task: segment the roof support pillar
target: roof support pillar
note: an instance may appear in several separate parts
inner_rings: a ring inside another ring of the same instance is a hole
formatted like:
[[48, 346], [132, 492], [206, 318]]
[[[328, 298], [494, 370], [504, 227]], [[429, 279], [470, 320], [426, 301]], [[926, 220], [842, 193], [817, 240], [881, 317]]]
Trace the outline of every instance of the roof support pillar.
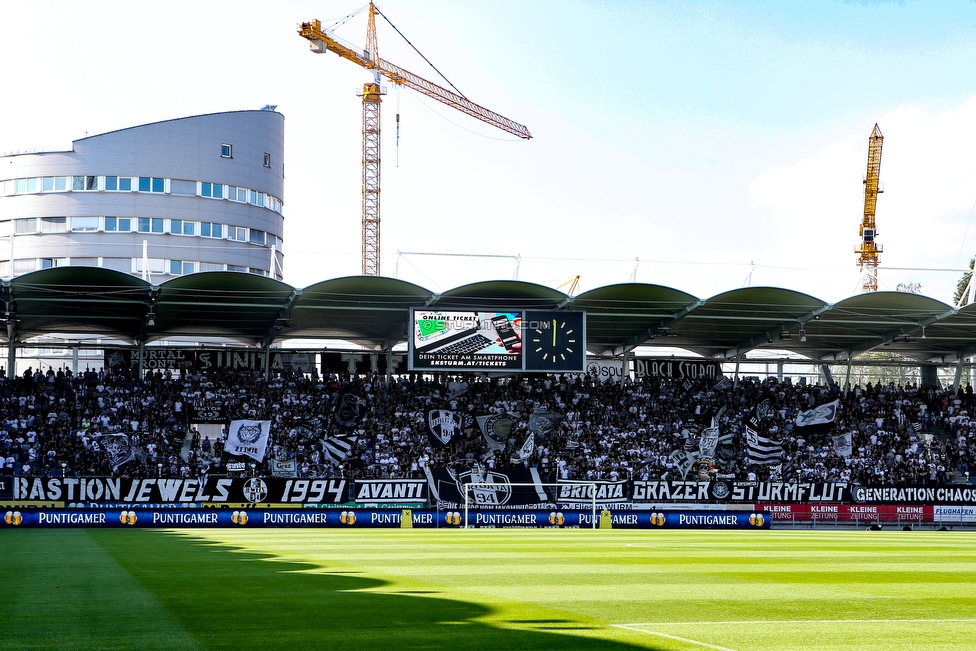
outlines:
[[621, 364], [620, 385], [622, 390], [625, 386], [625, 382], [626, 378], [625, 374], [629, 375], [628, 370], [628, 366], [630, 355], [631, 354], [628, 350], [623, 353]]
[[853, 356], [848, 356], [844, 391], [845, 397], [851, 390], [851, 378], [852, 362]]
[[271, 339], [269, 338], [265, 345], [264, 352], [264, 378], [266, 382], [270, 380], [270, 365], [271, 343]]
[[733, 383], [733, 390], [736, 390], [738, 387], [739, 377], [740, 359], [739, 355], [736, 355], [735, 366], [734, 378]]
[[138, 354], [138, 369], [139, 377], [141, 380], [144, 376], [144, 351], [145, 341], [142, 337], [139, 341]]
[[820, 371], [824, 379], [826, 384], [829, 386], [833, 384], [833, 380], [828, 364], [820, 364]]
[[783, 380], [784, 362], [781, 360], [777, 362], [777, 381], [781, 383]]
[[8, 323], [8, 340], [7, 363], [7, 379], [14, 379], [16, 376], [15, 369], [16, 357], [16, 353], [14, 337], [10, 337], [9, 333], [12, 328]]
[[956, 368], [954, 378], [953, 389], [958, 392], [961, 382], [961, 378], [964, 360], [964, 357], [960, 357], [956, 364]]
[[79, 355], [79, 347], [74, 345], [71, 349], [72, 353], [72, 375], [76, 377], [78, 373]]

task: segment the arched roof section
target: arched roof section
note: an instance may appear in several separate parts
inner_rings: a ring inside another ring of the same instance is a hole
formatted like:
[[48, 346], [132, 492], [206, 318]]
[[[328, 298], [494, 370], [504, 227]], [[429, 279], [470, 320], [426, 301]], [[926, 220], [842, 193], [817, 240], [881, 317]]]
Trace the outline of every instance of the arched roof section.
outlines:
[[270, 278], [253, 274], [233, 272], [202, 272], [172, 279], [158, 286], [153, 292], [150, 308], [154, 323], [148, 327], [148, 338], [155, 339], [176, 335], [222, 336], [253, 344], [260, 343], [267, 337], [280, 313], [295, 290], [289, 285]]
[[406, 337], [410, 308], [425, 305], [433, 295], [429, 290], [408, 282], [388, 277], [354, 276], [325, 281], [305, 288], [296, 299], [280, 335], [286, 337], [334, 338], [355, 342], [368, 348], [388, 349]]
[[565, 294], [552, 288], [528, 282], [508, 280], [496, 280], [469, 284], [442, 293], [433, 297], [428, 307], [441, 310], [454, 309], [554, 309], [560, 307], [569, 297]]
[[829, 305], [821, 300], [803, 293], [785, 289], [766, 287], [750, 287], [729, 291], [710, 298], [672, 325], [668, 333], [670, 339], [665, 345], [684, 348], [707, 357], [731, 358], [758, 347], [780, 341], [782, 334], [828, 309]]
[[26, 274], [4, 283], [3, 310], [13, 321], [15, 339], [21, 340], [54, 332], [79, 333], [111, 336], [132, 342], [136, 340], [142, 332], [151, 287], [149, 283], [126, 273], [96, 267], [65, 267], [47, 269]]
[[638, 283], [622, 283], [596, 288], [578, 295], [567, 305], [567, 309], [584, 310], [587, 314], [586, 322], [588, 351], [598, 354], [618, 354], [656, 339], [665, 339], [671, 325], [701, 305], [702, 301], [691, 294], [672, 288], [659, 285]]
[[[951, 306], [928, 297], [902, 292], [877, 292], [858, 295], [834, 304], [830, 310], [805, 326], [807, 342], [791, 349], [823, 361], [844, 360], [868, 350], [878, 348], [921, 360], [957, 349], [960, 343], [957, 338], [965, 336], [963, 331], [950, 334], [951, 325], [942, 326], [941, 331], [945, 337], [944, 341], [921, 339], [922, 329], [926, 328], [926, 337], [932, 325], [951, 318], [955, 310]], [[962, 324], [966, 321], [974, 321], [971, 315], [957, 321], [964, 331], [973, 332]]]

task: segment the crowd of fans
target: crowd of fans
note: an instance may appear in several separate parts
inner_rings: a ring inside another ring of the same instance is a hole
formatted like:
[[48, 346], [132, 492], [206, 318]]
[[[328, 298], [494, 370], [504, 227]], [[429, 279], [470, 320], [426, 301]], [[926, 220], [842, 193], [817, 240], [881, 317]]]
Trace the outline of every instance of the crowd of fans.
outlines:
[[[973, 389], [905, 386], [809, 386], [774, 380], [726, 382], [648, 378], [624, 383], [602, 382], [583, 375], [485, 377], [477, 375], [376, 377], [349, 377], [279, 374], [269, 380], [252, 371], [152, 371], [141, 378], [128, 369], [72, 372], [63, 370], [32, 371], [14, 379], [0, 379], [0, 449], [5, 473], [30, 476], [194, 477], [218, 474], [271, 475], [278, 461], [299, 477], [422, 478], [425, 468], [480, 463], [492, 468], [519, 464], [538, 468], [543, 478], [588, 480], [714, 478], [802, 481], [845, 481], [873, 485], [941, 483], [966, 480], [976, 449]], [[202, 408], [218, 409], [225, 419], [271, 420], [270, 444], [264, 461], [228, 456], [224, 449], [227, 426], [214, 431], [194, 422], [191, 413]], [[782, 443], [782, 458], [761, 466], [749, 462], [745, 428], [760, 403], [767, 409], [758, 424], [759, 434]], [[463, 433], [442, 447], [428, 436], [423, 420], [428, 409], [446, 409], [464, 416]], [[808, 436], [793, 425], [798, 412], [840, 399], [837, 419], [829, 431]], [[515, 423], [503, 450], [491, 450], [477, 423], [478, 415], [513, 414]], [[698, 452], [701, 433], [714, 424], [728, 443], [690, 469], [676, 461], [676, 451]], [[564, 416], [555, 429], [538, 440], [530, 455], [520, 459], [531, 412], [548, 411]], [[136, 457], [113, 469], [100, 436], [126, 434]], [[366, 407], [351, 426], [339, 426], [334, 412], [344, 393], [357, 396]], [[321, 442], [336, 436], [354, 442], [344, 459], [329, 457]], [[851, 432], [851, 454], [844, 455], [834, 439]]]

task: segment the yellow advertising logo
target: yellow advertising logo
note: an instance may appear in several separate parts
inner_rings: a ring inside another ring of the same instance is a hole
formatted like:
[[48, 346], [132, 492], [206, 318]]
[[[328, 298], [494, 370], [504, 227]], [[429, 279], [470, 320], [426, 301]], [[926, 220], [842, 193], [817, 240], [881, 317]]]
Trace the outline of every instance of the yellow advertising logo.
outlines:
[[22, 517], [20, 511], [7, 511], [5, 515], [5, 523], [14, 526], [18, 526], [22, 524]]
[[565, 520], [564, 514], [561, 512], [551, 512], [549, 515], [549, 520], [550, 524], [558, 526], [562, 526], [564, 524]]
[[340, 522], [347, 525], [354, 525], [356, 521], [356, 516], [354, 511], [342, 511], [340, 514]]
[[666, 517], [664, 513], [652, 513], [651, 515], [650, 522], [653, 526], [657, 526], [661, 527], [665, 526], [666, 522]]
[[447, 524], [456, 526], [461, 524], [462, 518], [460, 512], [452, 511], [446, 512], [445, 519]]
[[752, 513], [749, 520], [751, 526], [762, 527], [764, 524], [765, 519], [764, 514], [760, 513]]
[[234, 511], [232, 514], [232, 523], [240, 525], [246, 525], [248, 520], [248, 516], [246, 511]]
[[120, 514], [120, 522], [127, 525], [131, 526], [136, 524], [137, 520], [137, 516], [135, 511], [122, 511]]

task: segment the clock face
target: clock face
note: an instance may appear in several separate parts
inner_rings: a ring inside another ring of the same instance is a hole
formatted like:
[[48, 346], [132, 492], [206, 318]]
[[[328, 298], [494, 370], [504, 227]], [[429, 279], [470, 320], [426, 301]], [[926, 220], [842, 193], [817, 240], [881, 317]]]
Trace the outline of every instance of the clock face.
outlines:
[[527, 311], [524, 319], [525, 335], [524, 351], [527, 371], [583, 371], [585, 363], [584, 312], [535, 312]]

